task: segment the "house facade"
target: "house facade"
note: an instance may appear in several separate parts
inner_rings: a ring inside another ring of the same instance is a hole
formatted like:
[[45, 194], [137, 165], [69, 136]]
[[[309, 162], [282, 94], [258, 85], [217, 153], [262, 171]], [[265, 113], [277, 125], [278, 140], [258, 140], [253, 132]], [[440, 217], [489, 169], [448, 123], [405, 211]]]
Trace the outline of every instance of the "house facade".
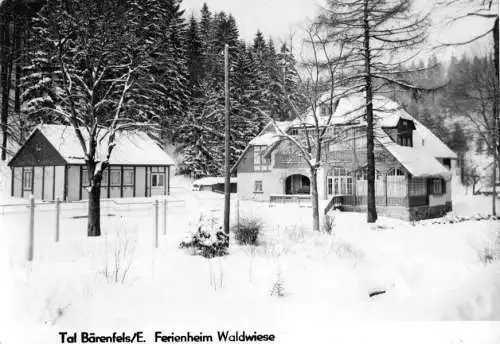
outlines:
[[[375, 115], [375, 188], [377, 211], [382, 215], [409, 220], [417, 220], [442, 216], [452, 209], [451, 192], [451, 179], [457, 156], [427, 128], [412, 117], [397, 104], [384, 97], [376, 97], [374, 101]], [[307, 129], [311, 138], [315, 134], [310, 117], [307, 113], [301, 121], [270, 123], [246, 148], [232, 170], [237, 173], [238, 194], [240, 198], [261, 201], [299, 202], [310, 199], [310, 171], [295, 144], [285, 137], [284, 133], [299, 141], [303, 140]], [[333, 111], [321, 109], [320, 124], [326, 131], [323, 141], [321, 163], [317, 176], [319, 198], [326, 204], [325, 213], [335, 206], [347, 211], [365, 211], [367, 200], [367, 172], [366, 126], [363, 115], [364, 96], [352, 95], [340, 100], [330, 120], [329, 114]], [[326, 106], [326, 100], [321, 106]]]
[[[40, 125], [31, 134], [25, 143], [7, 164], [11, 169], [11, 196], [24, 198], [33, 195], [36, 199], [50, 201], [57, 199], [67, 201], [74, 201], [88, 199], [88, 192], [89, 180], [82, 149], [73, 128], [68, 126], [58, 125]], [[147, 134], [139, 132], [133, 133], [118, 133], [116, 139], [116, 145], [112, 153], [109, 167], [103, 171], [103, 177], [101, 185], [101, 198], [145, 197], [169, 195], [171, 170], [174, 162]], [[98, 146], [97, 150], [104, 156], [104, 147]]]

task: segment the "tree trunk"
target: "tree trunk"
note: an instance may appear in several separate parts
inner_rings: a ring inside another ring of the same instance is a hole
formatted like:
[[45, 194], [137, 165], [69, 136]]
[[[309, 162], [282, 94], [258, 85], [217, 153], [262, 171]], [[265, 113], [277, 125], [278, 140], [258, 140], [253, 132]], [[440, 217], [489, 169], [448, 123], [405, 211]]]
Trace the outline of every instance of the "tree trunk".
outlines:
[[18, 18], [15, 23], [14, 37], [15, 43], [14, 42], [15, 50], [15, 67], [14, 96], [14, 110], [15, 116], [19, 121], [19, 129], [17, 140], [20, 144], [24, 143], [24, 122], [21, 116], [21, 85], [20, 81], [22, 76], [21, 74], [22, 54], [22, 43], [21, 45], [23, 34], [22, 36], [23, 28], [21, 22], [22, 18]]
[[493, 168], [492, 211], [492, 215], [496, 216], [496, 204], [497, 192], [496, 188], [497, 178], [497, 170], [499, 155], [499, 146], [498, 142], [500, 133], [498, 113], [499, 90], [498, 90], [500, 81], [499, 80], [500, 76], [499, 71], [499, 20], [498, 16], [495, 21], [493, 30], [494, 58], [495, 77], [493, 93], [494, 97], [493, 102], [493, 133], [492, 137], [493, 157]]
[[313, 230], [318, 231], [320, 231], [319, 208], [318, 194], [317, 183], [317, 171], [316, 169], [312, 169], [310, 170], [311, 178], [311, 199], [312, 203], [313, 221]]
[[87, 233], [89, 237], [101, 236], [100, 213], [100, 199], [101, 189], [102, 171], [95, 175], [94, 173], [95, 169], [95, 164], [89, 163], [87, 166], [89, 174], [89, 179], [91, 182], [91, 187], [89, 195], [88, 204], [88, 226]]
[[364, 19], [363, 23], [364, 29], [364, 45], [365, 79], [366, 105], [367, 138], [367, 223], [374, 223], [377, 219], [377, 215], [375, 199], [375, 162], [374, 151], [373, 110], [373, 102], [371, 68], [370, 35], [370, 29], [368, 19], [368, 4], [369, 0], [364, 0]]
[[8, 124], [9, 93], [10, 89], [9, 74], [9, 67], [11, 56], [10, 41], [9, 24], [8, 15], [5, 13], [0, 16], [1, 21], [0, 26], [0, 49], [2, 53], [0, 57], [1, 68], [0, 77], [0, 82], [2, 93], [1, 95], [2, 101], [0, 124], [2, 132], [2, 136], [1, 159], [5, 161], [7, 158], [7, 142], [8, 132], [7, 134]]

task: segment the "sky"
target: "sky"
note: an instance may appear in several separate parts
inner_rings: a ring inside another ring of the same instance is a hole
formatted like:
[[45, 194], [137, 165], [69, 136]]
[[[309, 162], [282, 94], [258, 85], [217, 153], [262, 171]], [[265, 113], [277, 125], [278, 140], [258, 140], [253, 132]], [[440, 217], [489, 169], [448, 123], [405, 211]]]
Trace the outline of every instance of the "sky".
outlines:
[[233, 15], [237, 22], [241, 37], [247, 41], [253, 40], [256, 32], [260, 30], [267, 36], [271, 36], [278, 42], [287, 38], [291, 32], [296, 31], [306, 23], [308, 19], [313, 19], [318, 10], [318, 0], [183, 0], [183, 5], [189, 15], [192, 11], [198, 16], [203, 3], [206, 2], [212, 12], [220, 11], [224, 11]]
[[[240, 36], [246, 41], [252, 41], [257, 30], [261, 30], [267, 37], [271, 36], [274, 40], [276, 45], [283, 42], [290, 43], [290, 37], [293, 37], [293, 45], [296, 50], [302, 47], [301, 42], [303, 33], [302, 29], [306, 23], [313, 20], [327, 0], [183, 0], [182, 4], [188, 16], [193, 13], [198, 16], [203, 3], [207, 3], [212, 12], [223, 11], [230, 13], [235, 17], [239, 28]], [[447, 43], [464, 41], [479, 33], [485, 32], [491, 23], [484, 20], [470, 19], [458, 22], [452, 25], [447, 24], [450, 18], [472, 10], [469, 6], [451, 6], [437, 10], [433, 6], [436, 0], [416, 0], [416, 6], [423, 11], [432, 11], [432, 17], [434, 24], [431, 30], [430, 46], [443, 42]], [[447, 61], [453, 54], [458, 56], [464, 53], [471, 54], [483, 54], [489, 49], [488, 40], [486, 39], [482, 42], [465, 47], [434, 50], [427, 49], [421, 53], [423, 57], [435, 53]]]

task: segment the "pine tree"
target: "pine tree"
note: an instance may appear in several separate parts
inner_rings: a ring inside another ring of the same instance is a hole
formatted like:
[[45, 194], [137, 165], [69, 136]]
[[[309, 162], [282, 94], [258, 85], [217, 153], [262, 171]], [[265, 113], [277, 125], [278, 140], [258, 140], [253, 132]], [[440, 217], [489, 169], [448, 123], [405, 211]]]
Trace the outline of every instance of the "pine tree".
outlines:
[[192, 89], [197, 87], [201, 81], [205, 77], [204, 73], [204, 69], [202, 51], [202, 45], [199, 34], [198, 24], [194, 16], [191, 16], [186, 41], [187, 69], [188, 67], [189, 78], [190, 84]]

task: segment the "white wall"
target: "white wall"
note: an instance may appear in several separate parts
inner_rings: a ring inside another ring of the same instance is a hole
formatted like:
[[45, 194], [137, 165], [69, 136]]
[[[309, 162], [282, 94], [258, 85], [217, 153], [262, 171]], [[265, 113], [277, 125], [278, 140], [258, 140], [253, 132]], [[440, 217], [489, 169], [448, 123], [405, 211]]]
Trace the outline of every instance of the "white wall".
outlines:
[[[242, 173], [238, 173], [237, 178], [237, 194], [240, 199], [250, 199], [258, 201], [269, 201], [270, 194], [284, 194], [284, 182], [280, 182], [280, 174], [273, 171], [270, 172], [260, 172]], [[255, 193], [254, 190], [255, 181], [260, 181], [262, 181], [263, 189], [263, 193]]]
[[[310, 175], [307, 169], [301, 168], [291, 168], [289, 169], [275, 169], [268, 172], [238, 172], [237, 179], [237, 195], [242, 199], [250, 199], [258, 201], [269, 201], [270, 195], [273, 194], [285, 194], [285, 182], [287, 177], [294, 174], [301, 174], [309, 177]], [[255, 193], [254, 190], [255, 181], [259, 180], [263, 182], [263, 193]], [[322, 181], [323, 176], [318, 176], [318, 191], [321, 199], [322, 192], [324, 192], [324, 187]]]
[[14, 191], [13, 196], [16, 197], [21, 197], [22, 191], [22, 168], [20, 167], [16, 167], [15, 166], [13, 175], [14, 181]]
[[67, 199], [68, 201], [72, 201], [79, 200], [80, 196], [80, 166], [69, 166], [68, 168], [67, 185]]
[[43, 184], [43, 167], [37, 166], [38, 167], [34, 167], [34, 176], [33, 193], [35, 198], [39, 200], [43, 199], [42, 198], [42, 192], [44, 187]]
[[54, 174], [54, 170], [53, 166], [46, 166], [44, 167], [45, 173], [45, 182], [43, 199], [46, 200], [53, 200], [53, 196], [54, 180], [53, 181]]
[[441, 195], [429, 195], [429, 206], [443, 205], [447, 202], [451, 202], [451, 194], [452, 182], [451, 180], [446, 182], [446, 193]]
[[64, 184], [65, 180], [64, 176], [65, 166], [56, 166], [55, 191], [55, 197], [59, 197], [61, 201], [64, 200]]

